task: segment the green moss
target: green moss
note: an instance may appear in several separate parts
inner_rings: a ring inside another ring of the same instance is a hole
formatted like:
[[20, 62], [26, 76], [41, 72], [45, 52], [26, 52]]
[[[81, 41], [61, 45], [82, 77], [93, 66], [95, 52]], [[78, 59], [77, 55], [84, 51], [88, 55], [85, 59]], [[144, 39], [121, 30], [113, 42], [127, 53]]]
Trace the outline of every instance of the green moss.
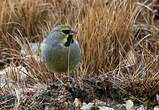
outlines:
[[148, 106], [152, 106], [156, 104], [157, 102], [156, 100], [155, 102], [155, 97], [158, 92], [159, 94], [159, 78], [143, 78], [145, 79], [140, 79], [133, 81], [126, 82], [121, 84], [120, 88], [118, 88], [115, 92], [115, 99], [116, 97], [117, 101], [124, 102], [127, 100], [131, 100], [136, 104], [134, 105], [138, 105], [142, 104]]

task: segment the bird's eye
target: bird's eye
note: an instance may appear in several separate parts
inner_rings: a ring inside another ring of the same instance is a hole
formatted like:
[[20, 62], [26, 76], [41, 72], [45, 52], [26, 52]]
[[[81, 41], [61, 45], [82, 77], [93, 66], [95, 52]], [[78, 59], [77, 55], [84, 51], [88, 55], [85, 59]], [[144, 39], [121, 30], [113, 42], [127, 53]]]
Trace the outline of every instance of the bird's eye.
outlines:
[[63, 30], [61, 31], [65, 34], [69, 34], [70, 32], [70, 30]]

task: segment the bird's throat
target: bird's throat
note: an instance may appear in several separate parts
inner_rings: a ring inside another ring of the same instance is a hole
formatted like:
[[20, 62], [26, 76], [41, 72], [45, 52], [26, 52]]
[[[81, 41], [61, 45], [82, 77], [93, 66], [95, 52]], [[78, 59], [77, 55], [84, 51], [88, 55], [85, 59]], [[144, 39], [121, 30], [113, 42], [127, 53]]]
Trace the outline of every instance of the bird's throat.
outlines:
[[75, 41], [73, 41], [73, 35], [68, 35], [67, 40], [65, 43], [65, 46], [67, 47], [71, 46], [69, 45], [71, 44]]

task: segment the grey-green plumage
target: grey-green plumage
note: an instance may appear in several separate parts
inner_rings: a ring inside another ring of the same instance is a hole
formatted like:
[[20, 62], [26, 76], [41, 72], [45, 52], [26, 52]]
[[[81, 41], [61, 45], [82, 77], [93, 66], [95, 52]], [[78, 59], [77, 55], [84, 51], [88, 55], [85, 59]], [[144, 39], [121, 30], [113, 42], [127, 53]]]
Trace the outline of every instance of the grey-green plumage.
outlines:
[[[45, 38], [41, 44], [41, 47], [42, 57], [45, 64], [48, 69], [53, 72], [68, 72], [68, 66], [70, 71], [71, 71], [79, 64], [80, 60], [80, 48], [78, 42], [75, 40], [72, 41], [69, 46], [66, 46], [65, 43], [66, 43], [65, 39], [67, 39], [70, 34], [71, 37], [71, 33], [64, 33], [61, 29], [70, 28], [69, 26], [65, 25], [59, 25], [54, 28], [53, 29], [50, 33], [47, 38]], [[69, 56], [69, 66], [68, 63], [68, 54]]]

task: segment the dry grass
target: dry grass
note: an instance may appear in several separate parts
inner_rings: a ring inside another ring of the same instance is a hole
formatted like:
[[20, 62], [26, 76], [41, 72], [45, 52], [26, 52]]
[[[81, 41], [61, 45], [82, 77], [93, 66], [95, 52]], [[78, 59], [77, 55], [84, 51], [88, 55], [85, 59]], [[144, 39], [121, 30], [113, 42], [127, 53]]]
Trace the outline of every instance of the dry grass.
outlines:
[[[32, 56], [27, 59], [22, 59], [20, 56], [20, 47], [28, 47], [28, 42], [41, 42], [44, 37], [46, 37], [51, 28], [58, 24], [68, 24], [75, 28], [78, 32], [77, 38], [80, 43], [81, 51], [82, 54], [80, 67], [76, 69], [74, 73], [78, 76], [83, 77], [90, 75], [106, 74], [111, 73], [111, 76], [121, 80], [121, 82], [127, 80], [133, 80], [141, 78], [150, 77], [158, 77], [158, 56], [157, 58], [158, 50], [158, 26], [157, 28], [158, 21], [154, 21], [155, 13], [151, 11], [153, 11], [153, 5], [157, 2], [153, 1], [149, 1], [144, 3], [140, 0], [111, 0], [113, 1], [105, 0], [82, 0], [84, 1], [76, 0], [30, 0], [0, 0], [0, 53], [1, 62], [5, 62], [7, 66], [15, 66], [22, 65], [26, 67], [29, 74], [26, 73], [29, 79], [35, 82], [43, 82], [47, 83], [49, 78], [52, 77], [47, 70], [44, 65], [36, 60]], [[29, 47], [26, 52], [29, 56], [31, 53]], [[129, 57], [131, 60], [130, 62]]]
[[79, 35], [79, 39], [81, 46], [83, 46], [82, 52], [83, 56], [83, 62], [84, 67], [88, 69], [86, 72], [87, 73], [103, 71], [101, 72], [107, 72], [114, 69], [118, 64], [124, 57], [132, 45], [132, 41], [134, 38], [132, 34], [132, 28], [134, 20], [135, 14], [136, 14], [133, 4], [130, 9], [129, 6], [130, 4], [128, 0], [126, 3], [120, 2], [113, 3], [115, 2], [110, 3], [110, 6], [106, 6], [102, 4], [94, 3], [94, 5], [90, 7], [87, 13], [88, 13], [84, 20], [79, 29], [80, 31]]

